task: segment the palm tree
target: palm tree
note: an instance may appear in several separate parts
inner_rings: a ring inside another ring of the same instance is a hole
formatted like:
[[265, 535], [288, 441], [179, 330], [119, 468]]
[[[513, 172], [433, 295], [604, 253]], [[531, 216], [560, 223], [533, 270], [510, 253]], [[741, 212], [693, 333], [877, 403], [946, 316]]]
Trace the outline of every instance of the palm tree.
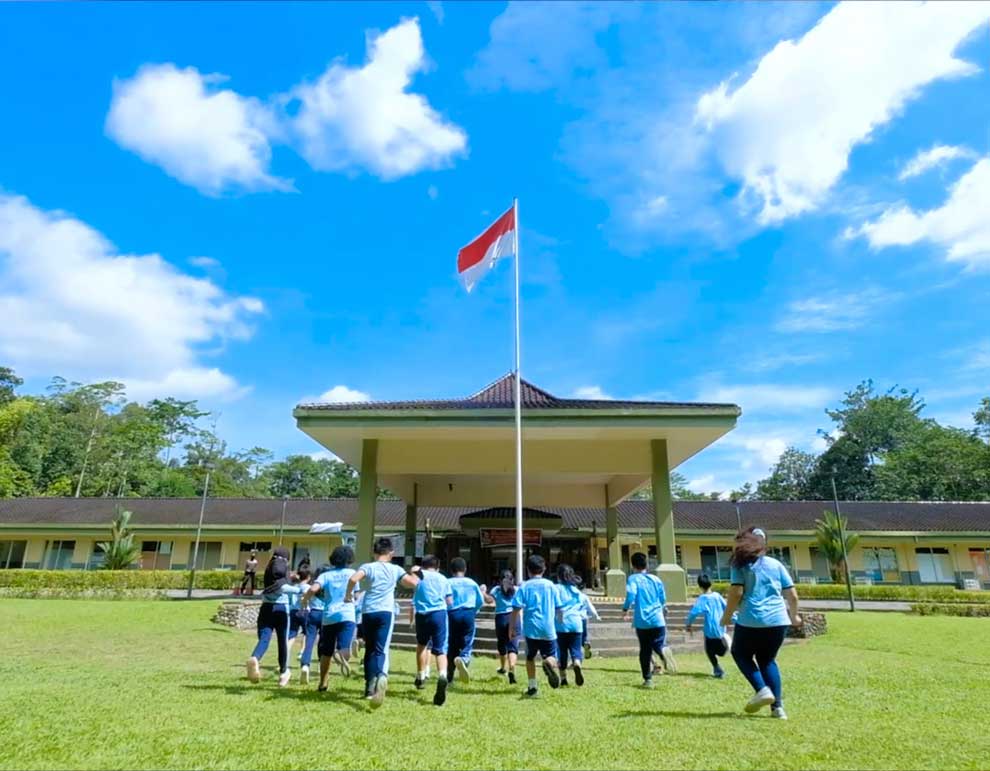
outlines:
[[132, 512], [118, 508], [111, 527], [110, 541], [98, 543], [104, 552], [104, 561], [103, 568], [110, 570], [120, 570], [127, 569], [137, 558], [140, 552], [140, 546], [134, 543], [134, 535], [129, 528], [129, 524]]
[[[847, 566], [844, 559], [844, 553], [849, 554], [859, 540], [859, 536], [849, 532], [847, 519], [838, 515], [832, 511], [826, 510], [823, 514], [823, 519], [815, 519], [815, 528], [818, 547], [827, 559], [830, 565], [833, 581], [839, 583], [845, 580]], [[845, 538], [845, 550], [843, 550], [842, 539], [843, 534]]]

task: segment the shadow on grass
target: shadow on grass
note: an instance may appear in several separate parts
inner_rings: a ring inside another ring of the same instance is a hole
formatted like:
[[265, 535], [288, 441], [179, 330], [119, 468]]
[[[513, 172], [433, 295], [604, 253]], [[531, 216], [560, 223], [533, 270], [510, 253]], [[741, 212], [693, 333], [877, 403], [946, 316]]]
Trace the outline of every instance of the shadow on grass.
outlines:
[[[709, 680], [718, 680], [711, 673], [697, 672], [679, 672], [676, 674], [671, 674], [655, 675], [655, 679], [659, 682], [663, 682], [667, 678], [675, 679], [686, 678], [695, 678]], [[624, 669], [604, 667], [585, 667], [585, 674], [597, 672], [604, 672], [622, 674], [626, 674], [632, 676], [640, 677], [639, 670]]]
[[234, 630], [230, 628], [220, 627], [205, 627], [201, 628], [197, 628], [190, 631], [197, 632], [216, 632], [228, 634], [234, 631]]
[[616, 713], [612, 716], [617, 718], [648, 717], [689, 718], [709, 719], [713, 718], [720, 719], [749, 719], [751, 716], [736, 712], [705, 712], [649, 710], [650, 711], [625, 711]]
[[329, 689], [323, 693], [313, 689], [301, 690], [297, 688], [266, 688], [264, 684], [237, 683], [224, 685], [218, 684], [186, 684], [182, 687], [193, 690], [221, 691], [229, 695], [245, 695], [250, 692], [264, 695], [269, 700], [289, 699], [295, 701], [301, 701], [311, 705], [326, 702], [343, 705], [362, 712], [366, 710], [365, 700], [363, 696]]

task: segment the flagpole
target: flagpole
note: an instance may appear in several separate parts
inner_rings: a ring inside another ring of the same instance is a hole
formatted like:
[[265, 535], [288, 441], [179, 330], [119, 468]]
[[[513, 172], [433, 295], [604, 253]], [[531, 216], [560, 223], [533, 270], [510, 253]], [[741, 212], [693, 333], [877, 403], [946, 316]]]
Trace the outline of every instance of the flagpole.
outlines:
[[514, 213], [515, 299], [515, 369], [514, 392], [516, 468], [516, 548], [517, 552], [516, 569], [516, 581], [521, 584], [525, 577], [523, 570], [523, 503], [522, 472], [522, 433], [521, 410], [521, 367], [520, 302], [520, 268], [518, 198], [513, 198]]

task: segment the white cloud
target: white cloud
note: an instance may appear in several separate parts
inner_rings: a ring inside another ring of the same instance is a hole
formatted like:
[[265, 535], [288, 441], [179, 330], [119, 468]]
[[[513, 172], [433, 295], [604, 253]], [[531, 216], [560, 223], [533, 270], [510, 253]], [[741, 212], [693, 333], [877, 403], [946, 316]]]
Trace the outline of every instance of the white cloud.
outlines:
[[730, 79], [699, 97], [695, 119], [706, 127], [722, 165], [731, 176], [744, 182], [744, 199], [755, 199], [760, 208], [756, 219], [766, 225], [817, 208], [846, 169], [850, 152], [893, 118], [930, 83], [941, 79], [962, 77], [977, 72], [977, 67], [952, 56], [959, 43], [990, 17], [990, 4], [965, 2], [892, 3], [884, 2], [848, 2], [838, 5], [798, 41], [782, 40], [760, 61], [754, 73], [735, 89]]
[[367, 41], [368, 61], [363, 67], [351, 68], [339, 61], [333, 62], [314, 83], [301, 83], [292, 90], [291, 99], [299, 101], [298, 113], [290, 120], [301, 153], [314, 169], [326, 171], [352, 171], [363, 168], [385, 179], [394, 179], [428, 168], [445, 167], [454, 157], [466, 153], [467, 136], [461, 128], [447, 121], [432, 107], [424, 96], [407, 91], [414, 75], [426, 69], [428, 63], [417, 19], [409, 19]]
[[309, 457], [314, 460], [327, 460], [338, 461], [342, 460], [335, 454], [328, 450], [323, 450], [317, 451], [309, 454]]
[[825, 357], [823, 353], [783, 353], [777, 354], [758, 355], [744, 364], [743, 369], [752, 372], [765, 372], [785, 368], [792, 368], [820, 361]]
[[195, 256], [188, 259], [189, 264], [209, 270], [218, 269], [222, 267], [220, 262], [214, 258], [206, 256]]
[[434, 185], [430, 185], [427, 189], [427, 193], [428, 197], [432, 200], [436, 200], [438, 198], [439, 192], [438, 188]]
[[945, 164], [957, 159], [973, 159], [977, 158], [977, 153], [970, 148], [959, 146], [935, 145], [929, 149], [919, 151], [902, 169], [898, 176], [899, 180], [903, 181], [920, 175], [929, 170]]
[[771, 384], [751, 384], [747, 385], [714, 386], [703, 389], [697, 398], [701, 401], [718, 403], [723, 402], [737, 403], [746, 414], [768, 409], [776, 412], [789, 411], [797, 411], [822, 407], [827, 404], [834, 392], [829, 388], [814, 386], [798, 386]]
[[229, 296], [210, 280], [190, 276], [156, 255], [121, 255], [99, 232], [65, 213], [42, 211], [20, 196], [0, 195], [0, 342], [0, 356], [28, 375], [59, 374], [78, 379], [115, 378], [128, 384], [131, 396], [173, 395], [198, 398], [239, 394], [234, 377], [201, 363], [201, 347], [229, 339], [247, 339], [251, 334], [248, 318], [264, 309], [257, 298]]
[[444, 9], [441, 0], [427, 0], [427, 4], [428, 8], [435, 18], [438, 24], [443, 24], [445, 15]]
[[258, 101], [218, 87], [226, 78], [218, 74], [204, 75], [192, 66], [181, 70], [172, 63], [144, 65], [131, 79], [115, 80], [112, 101], [106, 121], [106, 133], [120, 145], [136, 153], [146, 161], [162, 167], [169, 175], [207, 195], [216, 196], [228, 190], [292, 190], [292, 182], [271, 176], [268, 171], [271, 156], [270, 135], [273, 131], [273, 118]]
[[576, 388], [573, 393], [573, 398], [579, 399], [598, 400], [613, 400], [614, 398], [604, 392], [600, 386], [594, 385], [589, 385]]
[[789, 303], [786, 312], [775, 324], [776, 331], [793, 333], [804, 332], [822, 333], [855, 329], [864, 326], [879, 308], [898, 299], [898, 294], [874, 288], [869, 288], [857, 292], [833, 293], [796, 300]]
[[331, 403], [352, 403], [367, 402], [371, 400], [370, 395], [364, 392], [352, 389], [344, 385], [336, 385], [331, 388], [320, 395], [316, 401]]
[[689, 480], [687, 483], [687, 487], [692, 491], [696, 493], [704, 493], [714, 490], [715, 478], [714, 474], [706, 474], [697, 478]]
[[979, 161], [951, 187], [948, 198], [942, 206], [920, 213], [903, 204], [886, 210], [876, 221], [866, 223], [859, 228], [847, 230], [847, 237], [865, 236], [873, 248], [910, 245], [924, 240], [946, 249], [945, 257], [948, 261], [961, 262], [968, 269], [990, 269], [990, 217], [987, 212], [990, 199], [990, 159], [984, 158]]

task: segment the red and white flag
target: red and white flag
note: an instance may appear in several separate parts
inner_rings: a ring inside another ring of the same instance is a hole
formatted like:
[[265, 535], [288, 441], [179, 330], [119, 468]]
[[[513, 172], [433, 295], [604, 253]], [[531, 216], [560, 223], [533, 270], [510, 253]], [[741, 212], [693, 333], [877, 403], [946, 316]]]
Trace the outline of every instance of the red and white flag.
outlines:
[[458, 252], [457, 268], [459, 277], [469, 293], [485, 274], [494, 267], [501, 257], [515, 255], [516, 216], [515, 205], [502, 215], [479, 236]]

